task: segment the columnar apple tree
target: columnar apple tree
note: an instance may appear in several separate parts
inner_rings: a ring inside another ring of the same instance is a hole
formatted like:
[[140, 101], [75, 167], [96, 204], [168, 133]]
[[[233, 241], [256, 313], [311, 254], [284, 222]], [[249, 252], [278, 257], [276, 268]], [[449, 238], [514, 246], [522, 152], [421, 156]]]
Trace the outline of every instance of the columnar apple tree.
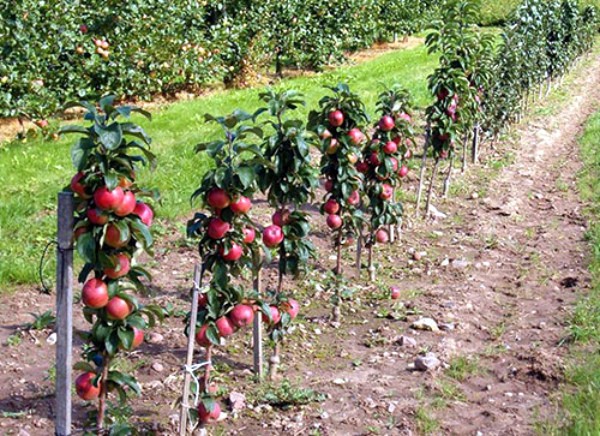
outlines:
[[[319, 103], [320, 111], [311, 111], [309, 118], [309, 128], [317, 133], [321, 139], [321, 148], [323, 155], [321, 161], [321, 174], [325, 180], [326, 195], [321, 210], [327, 217], [327, 224], [334, 234], [334, 242], [337, 252], [335, 272], [338, 279], [342, 276], [342, 245], [345, 239], [354, 239], [362, 227], [364, 215], [360, 208], [364, 177], [357, 169], [355, 165], [358, 161], [361, 153], [361, 146], [367, 142], [365, 127], [368, 121], [364, 104], [356, 94], [352, 93], [346, 84], [340, 84], [331, 88], [333, 95], [322, 98]], [[337, 285], [334, 300], [334, 321], [339, 322], [341, 297]]]
[[[272, 227], [280, 228], [283, 235], [283, 241], [277, 246], [279, 254], [278, 269], [278, 284], [276, 289], [269, 292], [271, 298], [271, 318], [263, 317], [268, 326], [269, 335], [275, 346], [275, 351], [270, 360], [270, 377], [275, 379], [280, 357], [280, 344], [291, 322], [298, 313], [299, 305], [297, 301], [291, 298], [291, 292], [283, 290], [283, 275], [297, 276], [306, 270], [309, 259], [314, 256], [315, 249], [309, 238], [310, 226], [307, 212], [301, 210], [301, 206], [313, 199], [318, 180], [316, 172], [311, 165], [310, 147], [315, 141], [314, 135], [306, 131], [303, 121], [292, 117], [291, 112], [300, 106], [306, 105], [302, 95], [293, 90], [277, 93], [271, 89], [259, 95], [268, 106], [258, 112], [267, 112], [271, 118], [265, 122], [271, 134], [265, 137], [261, 148], [264, 157], [271, 165], [258, 165], [257, 172], [261, 191], [265, 193], [269, 204], [276, 209], [272, 219]], [[271, 240], [269, 232], [265, 232], [263, 240], [266, 246], [273, 246], [275, 241]]]
[[202, 424], [207, 424], [219, 419], [221, 409], [214, 397], [218, 387], [211, 381], [211, 360], [213, 347], [218, 346], [222, 339], [233, 335], [238, 329], [252, 325], [257, 306], [270, 318], [270, 307], [258, 301], [256, 292], [241, 283], [244, 275], [256, 265], [255, 258], [260, 255], [261, 245], [256, 235], [256, 228], [248, 215], [252, 205], [251, 199], [257, 188], [256, 164], [268, 164], [261, 156], [260, 148], [254, 141], [262, 136], [261, 129], [244, 123], [253, 117], [239, 110], [223, 117], [205, 116], [206, 120], [218, 124], [223, 129], [223, 137], [214, 141], [200, 144], [196, 148], [197, 152], [205, 152], [215, 161], [215, 168], [205, 173], [201, 186], [192, 194], [192, 199], [200, 199], [208, 213], [197, 213], [188, 223], [188, 235], [199, 237], [199, 251], [203, 265], [203, 272], [211, 272], [210, 282], [200, 295], [198, 318], [195, 331], [186, 333], [195, 335], [196, 342], [206, 349], [204, 372], [199, 388], [200, 403], [195, 411], [191, 410], [192, 417]]
[[390, 237], [386, 226], [394, 226], [400, 223], [402, 212], [402, 205], [394, 200], [395, 188], [399, 186], [402, 180], [408, 173], [407, 160], [412, 156], [412, 149], [415, 144], [411, 113], [412, 109], [409, 91], [398, 86], [394, 86], [380, 95], [377, 104], [377, 110], [381, 116], [375, 126], [371, 141], [363, 150], [363, 159], [356, 164], [357, 169], [365, 176], [365, 191], [368, 198], [368, 211], [370, 215], [369, 231], [366, 237], [366, 246], [369, 251], [369, 269], [371, 280], [374, 280], [375, 272], [373, 267], [372, 248], [375, 243], [387, 243]]
[[83, 361], [74, 366], [84, 372], [76, 379], [76, 392], [82, 399], [90, 401], [98, 399], [97, 426], [99, 434], [111, 418], [105, 411], [108, 392], [116, 392], [123, 403], [131, 393], [140, 394], [140, 388], [134, 377], [118, 370], [112, 365], [118, 353], [136, 348], [143, 342], [145, 329], [153, 326], [157, 318], [162, 319], [162, 309], [154, 305], [143, 306], [135, 296], [135, 292], [145, 294], [150, 274], [136, 261], [141, 253], [150, 251], [153, 242], [150, 230], [153, 218], [153, 209], [140, 198], [157, 195], [140, 187], [135, 180], [139, 165], [154, 165], [155, 157], [149, 150], [151, 140], [140, 126], [121, 118], [128, 119], [133, 111], [150, 118], [150, 114], [134, 106], [115, 106], [113, 95], [101, 99], [98, 105], [85, 102], [71, 104], [67, 107], [79, 106], [87, 110], [84, 119], [91, 122], [91, 126], [65, 126], [60, 133], [73, 133], [82, 135], [73, 146], [71, 152], [73, 163], [77, 171], [69, 184], [77, 199], [74, 237], [77, 250], [85, 263], [78, 277], [83, 286], [81, 298], [85, 319], [92, 325], [91, 330], [81, 335], [84, 340]]

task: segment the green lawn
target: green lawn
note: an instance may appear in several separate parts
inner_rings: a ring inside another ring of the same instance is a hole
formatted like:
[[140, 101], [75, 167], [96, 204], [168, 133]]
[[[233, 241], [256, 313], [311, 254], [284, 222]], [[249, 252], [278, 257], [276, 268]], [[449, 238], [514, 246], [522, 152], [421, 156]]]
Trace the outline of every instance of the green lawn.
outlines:
[[583, 435], [600, 435], [600, 356], [598, 352], [600, 345], [600, 152], [600, 110], [588, 122], [583, 136], [580, 141], [584, 167], [581, 173], [579, 186], [582, 197], [589, 205], [587, 210], [590, 227], [587, 235], [591, 250], [591, 262], [589, 267], [592, 277], [592, 286], [590, 292], [578, 302], [570, 327], [572, 336], [576, 343], [573, 349], [572, 365], [567, 372], [567, 382], [572, 386], [567, 386], [563, 401], [567, 424], [564, 428], [552, 430], [556, 434]]
[[[0, 292], [5, 292], [15, 285], [34, 283], [37, 279], [37, 264], [45, 243], [53, 237], [55, 226], [55, 204], [57, 192], [67, 185], [74, 171], [70, 163], [69, 148], [74, 136], [58, 141], [31, 140], [25, 143], [17, 142], [0, 147], [0, 270]], [[171, 104], [154, 113], [154, 120], [150, 123], [138, 119], [154, 140], [153, 149], [158, 156], [159, 168], [153, 173], [141, 172], [142, 183], [146, 186], [159, 188], [163, 200], [157, 211], [158, 217], [173, 222], [191, 212], [190, 195], [197, 186], [209, 163], [205, 157], [193, 154], [193, 146], [212, 137], [217, 131], [216, 127], [203, 124], [203, 113], [224, 114], [236, 108], [252, 111], [259, 107], [258, 95], [260, 88], [221, 92], [191, 101]], [[308, 105], [300, 115], [305, 116], [310, 108], [314, 108], [326, 91], [322, 87], [344, 81], [363, 97], [370, 111], [374, 111], [374, 104], [384, 85], [399, 83], [411, 90], [417, 105], [422, 108], [429, 103], [425, 80], [437, 64], [436, 56], [427, 56], [424, 46], [393, 52], [359, 65], [343, 67], [317, 75], [286, 80], [279, 84], [277, 88], [293, 88], [305, 93]]]

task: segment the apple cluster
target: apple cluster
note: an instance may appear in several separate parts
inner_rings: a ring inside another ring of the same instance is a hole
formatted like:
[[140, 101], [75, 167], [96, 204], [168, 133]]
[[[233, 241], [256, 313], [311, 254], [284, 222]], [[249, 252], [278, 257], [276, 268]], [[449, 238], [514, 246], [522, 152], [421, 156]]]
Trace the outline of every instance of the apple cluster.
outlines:
[[[118, 288], [118, 282], [129, 274], [133, 257], [136, 250], [135, 232], [130, 228], [130, 219], [139, 220], [146, 228], [151, 226], [154, 214], [149, 205], [136, 199], [136, 192], [134, 188], [135, 175], [132, 171], [128, 176], [123, 176], [118, 180], [118, 185], [111, 190], [105, 184], [101, 174], [80, 172], [71, 179], [70, 187], [80, 201], [78, 209], [80, 213], [74, 232], [74, 238], [80, 242], [84, 237], [96, 244], [96, 239], [100, 239], [100, 250], [108, 261], [107, 266], [93, 265], [94, 275], [83, 284], [81, 300], [85, 307], [94, 311], [99, 319], [109, 322], [117, 322], [125, 320], [135, 309], [130, 301], [108, 290]], [[97, 375], [92, 372], [85, 372], [76, 379], [76, 391], [83, 400], [91, 400], [97, 398], [101, 389], [90, 382]], [[127, 349], [134, 349], [142, 343], [144, 338], [144, 330], [132, 325], [133, 337]]]

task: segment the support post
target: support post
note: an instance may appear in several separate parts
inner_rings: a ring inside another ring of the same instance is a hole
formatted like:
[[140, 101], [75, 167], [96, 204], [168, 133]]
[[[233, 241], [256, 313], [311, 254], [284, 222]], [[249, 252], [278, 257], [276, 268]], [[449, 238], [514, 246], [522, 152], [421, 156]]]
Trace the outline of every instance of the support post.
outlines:
[[[195, 329], [198, 312], [198, 306], [199, 292], [201, 285], [201, 271], [200, 267], [197, 263], [194, 269], [192, 295], [192, 303], [189, 328], [188, 333], [186, 363], [186, 367], [189, 368], [193, 365], [193, 358], [195, 338]], [[189, 388], [191, 376], [190, 371], [186, 370], [184, 373], [184, 382], [182, 399], [181, 404], [180, 417], [179, 436], [185, 436], [187, 433], [187, 427], [188, 421], [187, 416], [187, 412], [189, 397]]]
[[424, 182], [425, 169], [426, 167], [427, 154], [429, 146], [431, 131], [430, 125], [427, 125], [426, 130], [426, 134], [421, 163], [419, 178], [419, 184], [417, 193], [415, 217], [418, 219], [420, 215], [420, 207]]
[[58, 225], [57, 238], [57, 263], [56, 326], [57, 339], [56, 348], [56, 382], [55, 391], [56, 411], [55, 432], [56, 436], [66, 436], [71, 435], [71, 406], [72, 402], [71, 393], [72, 366], [73, 302], [73, 249], [74, 205], [73, 194], [69, 192], [59, 192], [58, 199], [57, 221]]
[[476, 123], [473, 133], [472, 154], [472, 163], [475, 164], [478, 162], [479, 156], [479, 139], [480, 127], [479, 123]]
[[[261, 382], [264, 374], [264, 370], [262, 340], [262, 317], [258, 314], [254, 317], [253, 326], [253, 367], [255, 375], [257, 375], [259, 383]], [[261, 288], [261, 270], [258, 270], [254, 282], [254, 289], [260, 296]]]

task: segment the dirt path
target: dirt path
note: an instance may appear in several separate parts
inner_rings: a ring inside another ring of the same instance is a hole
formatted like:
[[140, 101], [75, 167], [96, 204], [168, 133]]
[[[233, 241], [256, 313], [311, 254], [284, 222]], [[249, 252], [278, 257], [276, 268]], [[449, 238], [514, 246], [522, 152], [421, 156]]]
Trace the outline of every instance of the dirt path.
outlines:
[[[227, 420], [224, 427], [229, 434], [344, 435], [382, 434], [395, 435], [417, 433], [487, 435], [533, 434], [535, 424], [553, 416], [558, 386], [562, 378], [564, 349], [558, 345], [566, 333], [566, 319], [578, 292], [587, 287], [585, 229], [575, 178], [580, 167], [576, 139], [587, 116], [600, 106], [600, 59], [598, 55], [569, 87], [571, 96], [554, 115], [534, 118], [516, 132], [520, 140], [486, 156], [486, 165], [471, 169], [465, 177], [456, 176], [452, 198], [433, 202], [447, 217], [426, 226], [417, 223], [409, 226], [399, 245], [384, 247], [378, 255], [380, 280], [376, 284], [354, 279], [352, 284], [360, 289], [359, 297], [346, 304], [343, 325], [338, 330], [327, 323], [329, 293], [320, 286], [322, 268], [302, 282], [294, 284], [299, 293], [314, 296], [285, 351], [284, 376], [291, 381], [327, 394], [326, 401], [284, 412], [263, 406], [266, 396], [249, 381], [250, 335], [238, 335], [215, 359], [224, 389], [245, 392], [252, 407], [243, 411], [239, 420]], [[29, 312], [40, 312], [52, 307], [52, 297], [38, 295], [35, 290], [24, 290], [16, 297], [1, 298], [0, 341], [3, 345], [0, 370], [0, 434], [46, 435], [51, 433], [53, 347], [45, 341], [50, 331], [15, 334], [30, 319]], [[157, 331], [163, 336], [143, 345], [131, 358], [146, 394], [133, 404], [137, 419], [164, 434], [173, 434], [173, 411], [168, 406], [178, 395], [184, 343], [181, 318], [172, 317]], [[195, 250], [174, 233], [158, 248], [152, 272], [162, 301], [186, 310], [186, 296]], [[321, 250], [318, 267], [332, 266], [322, 218], [315, 215], [317, 244]], [[418, 356], [432, 351], [442, 363], [436, 370], [424, 372], [408, 369]], [[433, 317], [442, 331], [413, 330], [410, 325], [421, 317]], [[396, 283], [404, 289], [400, 302], [393, 304], [381, 291]], [[84, 408], [77, 401], [74, 421], [82, 422]], [[20, 343], [7, 346], [8, 337], [19, 338]], [[412, 251], [422, 253], [421, 260], [413, 260]], [[83, 328], [86, 322], [78, 318], [77, 326]], [[411, 338], [400, 344], [401, 335]]]

